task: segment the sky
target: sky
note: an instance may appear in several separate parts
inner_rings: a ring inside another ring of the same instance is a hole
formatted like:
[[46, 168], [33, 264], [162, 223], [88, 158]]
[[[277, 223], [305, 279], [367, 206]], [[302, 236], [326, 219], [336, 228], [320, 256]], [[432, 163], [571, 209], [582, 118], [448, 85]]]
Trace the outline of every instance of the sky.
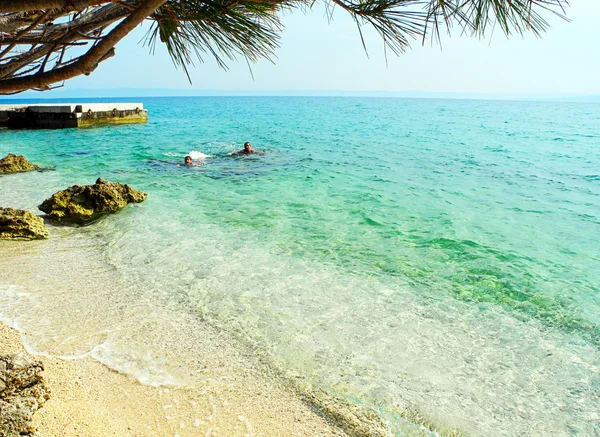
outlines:
[[321, 4], [306, 13], [299, 10], [285, 15], [283, 21], [285, 26], [275, 62], [261, 61], [252, 65], [252, 74], [244, 59], [229, 62], [229, 71], [222, 70], [210, 56], [190, 69], [192, 85], [183, 70], [175, 68], [163, 46], [159, 44], [154, 55], [140, 43], [149, 26], [148, 22], [117, 45], [116, 56], [105, 61], [89, 76], [78, 77], [67, 82], [64, 88], [51, 92], [26, 95], [33, 97], [50, 97], [83, 89], [102, 90], [118, 88], [176, 89], [186, 93], [205, 92], [247, 93], [310, 92], [327, 94], [332, 91], [375, 91], [384, 93], [405, 92], [483, 94], [498, 96], [533, 95], [600, 95], [600, 32], [597, 24], [600, 13], [600, 0], [573, 0], [567, 12], [570, 22], [545, 14], [552, 27], [540, 39], [531, 34], [506, 37], [498, 30], [482, 39], [460, 36], [457, 31], [452, 36], [444, 36], [441, 45], [414, 41], [408, 51], [398, 57], [389, 52], [386, 65], [382, 41], [376, 33], [367, 29], [365, 33], [368, 55], [364, 51], [356, 25], [344, 11], [338, 11], [330, 23]]

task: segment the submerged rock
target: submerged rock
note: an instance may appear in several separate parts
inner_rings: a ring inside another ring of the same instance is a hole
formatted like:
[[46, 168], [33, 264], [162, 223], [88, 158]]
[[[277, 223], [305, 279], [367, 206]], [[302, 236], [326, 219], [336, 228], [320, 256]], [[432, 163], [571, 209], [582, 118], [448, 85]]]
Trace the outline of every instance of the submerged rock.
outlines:
[[51, 220], [83, 224], [94, 221], [104, 214], [117, 212], [129, 203], [139, 203], [146, 199], [147, 194], [117, 182], [110, 182], [99, 178], [94, 185], [88, 185], [82, 186], [76, 185], [56, 193], [51, 198], [47, 199], [39, 206], [40, 210], [47, 213]]
[[[393, 433], [386, 422], [377, 411], [338, 394], [320, 389], [315, 390], [298, 384], [297, 388], [301, 394], [304, 401], [308, 403], [311, 407], [330, 422], [342, 429], [350, 437], [395, 437]], [[395, 416], [395, 420], [403, 420], [408, 429], [412, 429], [411, 435], [435, 435], [441, 437], [466, 437], [466, 434], [455, 428], [446, 426], [431, 419], [422, 414], [416, 409], [407, 404], [397, 403], [390, 412]]]
[[0, 207], [0, 239], [47, 239], [49, 233], [47, 228], [41, 218], [28, 211], [9, 208], [4, 208]]
[[49, 398], [49, 393], [44, 380], [40, 373], [44, 370], [41, 362], [33, 360], [24, 354], [0, 356], [0, 436], [12, 437], [35, 436], [35, 429], [31, 423], [33, 415]]
[[300, 389], [304, 400], [330, 422], [342, 429], [349, 437], [394, 437], [394, 435], [389, 429], [382, 419], [373, 411], [357, 404], [354, 404], [343, 398], [323, 390], [314, 390], [309, 389], [305, 390]]
[[8, 155], [0, 160], [0, 173], [5, 173], [22, 172], [36, 170], [41, 168], [39, 165], [33, 164], [28, 161], [22, 154], [18, 156], [10, 153]]

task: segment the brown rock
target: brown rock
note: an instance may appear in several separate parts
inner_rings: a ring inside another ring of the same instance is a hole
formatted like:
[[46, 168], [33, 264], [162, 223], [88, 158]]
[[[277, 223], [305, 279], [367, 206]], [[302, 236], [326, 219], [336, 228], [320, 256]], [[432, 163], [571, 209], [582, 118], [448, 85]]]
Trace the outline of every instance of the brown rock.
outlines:
[[6, 356], [0, 356], [0, 436], [13, 437], [33, 436], [36, 432], [31, 422], [33, 415], [50, 397], [44, 380], [40, 373], [43, 369], [43, 365], [39, 361], [34, 361], [25, 354], [18, 354]]
[[22, 154], [18, 156], [10, 153], [8, 155], [0, 160], [0, 173], [8, 173], [30, 171], [42, 168], [38, 165], [30, 163]]
[[38, 208], [47, 213], [50, 219], [62, 222], [85, 224], [96, 220], [105, 214], [117, 212], [129, 203], [139, 203], [146, 199], [147, 194], [134, 189], [128, 185], [124, 185], [117, 182], [110, 182], [99, 178], [94, 185], [88, 185], [82, 186], [76, 185], [56, 193], [50, 198], [45, 200]]
[[28, 211], [9, 208], [4, 208], [0, 207], [0, 239], [47, 239], [49, 234], [48, 230], [41, 218]]

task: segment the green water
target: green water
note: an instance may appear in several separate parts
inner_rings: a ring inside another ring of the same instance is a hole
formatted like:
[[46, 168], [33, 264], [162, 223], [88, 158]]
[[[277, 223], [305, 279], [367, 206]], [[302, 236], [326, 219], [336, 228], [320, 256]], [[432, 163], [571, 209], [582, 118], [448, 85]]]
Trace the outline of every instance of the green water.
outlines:
[[[150, 112], [150, 124], [84, 130], [0, 132], [0, 154], [19, 153], [40, 164], [56, 165], [56, 171], [1, 177], [0, 205], [35, 209], [44, 198], [69, 185], [93, 183], [97, 176], [126, 183], [149, 193], [149, 200], [82, 230], [58, 230], [60, 238], [85, 238], [105, 267], [120, 278], [124, 305], [163, 306], [164, 315], [156, 314], [157, 324], [168, 324], [175, 313], [186, 312], [239, 339], [281, 372], [379, 410], [399, 436], [407, 434], [406, 411], [415, 410], [443, 429], [455, 428], [472, 435], [599, 435], [600, 255], [600, 104], [345, 98], [159, 98], [143, 101]], [[122, 327], [143, 323], [145, 313], [111, 318], [112, 299], [95, 301], [105, 319], [93, 323], [78, 346], [63, 341], [91, 316], [85, 303], [55, 309], [72, 315], [49, 323], [62, 334], [38, 332], [30, 338], [37, 348], [62, 356], [93, 349], [101, 361], [157, 383], [185, 378], [177, 368], [184, 351], [167, 353], [156, 372], [146, 359], [126, 364], [145, 341]], [[197, 167], [178, 166], [190, 150], [210, 155]], [[236, 158], [228, 156], [246, 141], [265, 155]], [[30, 285], [23, 292], [50, 306]], [[34, 312], [19, 321], [24, 326], [42, 317]], [[13, 288], [6, 304], [17, 306]], [[157, 350], [168, 341], [157, 333]]]

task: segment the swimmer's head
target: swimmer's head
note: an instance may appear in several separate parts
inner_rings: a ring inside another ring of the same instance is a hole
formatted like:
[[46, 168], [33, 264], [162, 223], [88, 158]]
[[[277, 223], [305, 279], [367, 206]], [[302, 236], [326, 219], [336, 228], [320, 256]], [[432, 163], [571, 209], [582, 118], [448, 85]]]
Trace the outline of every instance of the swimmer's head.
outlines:
[[185, 164], [192, 164], [192, 160], [191, 156], [187, 155], [189, 156], [185, 156], [184, 160]]
[[251, 150], [251, 144], [249, 142], [245, 142], [244, 145], [244, 149], [247, 151]]

